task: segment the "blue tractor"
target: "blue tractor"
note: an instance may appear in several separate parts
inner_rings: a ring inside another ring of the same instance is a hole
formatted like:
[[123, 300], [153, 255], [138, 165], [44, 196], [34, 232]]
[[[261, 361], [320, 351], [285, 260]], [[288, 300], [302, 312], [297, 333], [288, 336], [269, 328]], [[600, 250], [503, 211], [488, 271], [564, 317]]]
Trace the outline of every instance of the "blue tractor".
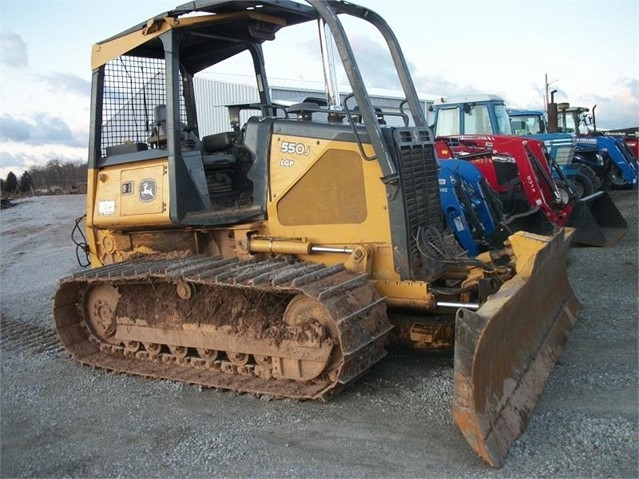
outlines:
[[[567, 103], [549, 103], [549, 115], [541, 110], [509, 110], [512, 128], [516, 134], [530, 134], [542, 139], [551, 148], [551, 153], [570, 176], [568, 169], [573, 165], [585, 165], [591, 172], [584, 168], [580, 170], [589, 176], [596, 187], [620, 189], [637, 188], [638, 173], [637, 160], [622, 138], [616, 138], [612, 136], [593, 134], [588, 128], [592, 125], [596, 133], [594, 116], [589, 115], [589, 108], [572, 107]], [[575, 149], [573, 157], [568, 163], [560, 163], [566, 160], [557, 151], [557, 146], [563, 141], [567, 142], [569, 138], [575, 139]], [[592, 173], [596, 173], [596, 178], [592, 177]]]
[[[557, 107], [557, 119], [556, 130], [577, 135], [578, 143], [586, 143], [595, 144], [601, 153], [609, 162], [610, 167], [608, 177], [610, 187], [624, 189], [637, 188], [639, 172], [637, 165], [637, 159], [625, 142], [623, 138], [599, 134], [596, 127], [595, 114], [596, 105], [592, 106], [592, 111], [584, 107], [572, 107], [567, 103], [559, 103]], [[555, 127], [554, 122], [548, 122], [551, 129]], [[550, 104], [549, 109], [553, 109], [554, 105]]]

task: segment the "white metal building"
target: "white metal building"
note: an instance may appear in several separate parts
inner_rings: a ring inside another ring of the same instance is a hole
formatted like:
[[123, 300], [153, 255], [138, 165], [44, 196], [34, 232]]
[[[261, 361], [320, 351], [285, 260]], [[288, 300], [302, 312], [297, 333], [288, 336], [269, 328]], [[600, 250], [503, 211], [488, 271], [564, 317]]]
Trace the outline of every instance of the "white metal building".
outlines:
[[[228, 82], [212, 78], [195, 77], [194, 81], [195, 95], [198, 100], [198, 123], [200, 137], [230, 130], [229, 115], [226, 105], [245, 104], [260, 102], [257, 87], [245, 84]], [[270, 85], [270, 98], [275, 102], [301, 102], [308, 98], [316, 97], [324, 98], [326, 92], [322, 89], [304, 88], [288, 86], [274, 86]], [[376, 89], [369, 89], [374, 106], [379, 107], [386, 111], [400, 112], [400, 105], [403, 99], [399, 91]], [[433, 104], [437, 95], [419, 95], [428, 119], [428, 106]], [[246, 118], [240, 118], [245, 122], [251, 114], [245, 111]], [[341, 93], [342, 103], [348, 93]]]

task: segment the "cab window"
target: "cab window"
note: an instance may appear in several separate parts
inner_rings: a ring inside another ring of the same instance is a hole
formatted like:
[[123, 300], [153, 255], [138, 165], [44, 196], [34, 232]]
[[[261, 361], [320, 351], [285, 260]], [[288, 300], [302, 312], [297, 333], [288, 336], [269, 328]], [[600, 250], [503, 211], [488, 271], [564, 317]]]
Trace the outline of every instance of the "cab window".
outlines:
[[452, 108], [444, 108], [440, 109], [437, 116], [436, 131], [436, 136], [441, 136], [456, 135], [460, 133], [459, 124], [459, 111], [457, 107]]

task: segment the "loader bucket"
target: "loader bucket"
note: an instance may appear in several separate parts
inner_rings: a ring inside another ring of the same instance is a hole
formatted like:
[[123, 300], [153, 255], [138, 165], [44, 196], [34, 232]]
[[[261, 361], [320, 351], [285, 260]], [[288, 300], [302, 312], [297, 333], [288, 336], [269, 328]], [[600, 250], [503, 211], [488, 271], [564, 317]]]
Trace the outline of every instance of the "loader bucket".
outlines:
[[455, 335], [453, 416], [457, 425], [472, 448], [492, 467], [502, 467], [510, 446], [523, 432], [547, 380], [575, 323], [580, 306], [572, 290], [566, 271], [566, 263], [573, 229], [561, 229], [551, 238], [524, 232], [518, 232], [509, 237], [517, 257], [517, 274], [508, 281], [475, 312], [460, 308], [457, 314]]
[[616, 244], [625, 235], [627, 228], [626, 222], [607, 192], [601, 191], [595, 193], [576, 202], [572, 212], [565, 226], [574, 227], [577, 231], [573, 239], [574, 244], [593, 246], [606, 247]]

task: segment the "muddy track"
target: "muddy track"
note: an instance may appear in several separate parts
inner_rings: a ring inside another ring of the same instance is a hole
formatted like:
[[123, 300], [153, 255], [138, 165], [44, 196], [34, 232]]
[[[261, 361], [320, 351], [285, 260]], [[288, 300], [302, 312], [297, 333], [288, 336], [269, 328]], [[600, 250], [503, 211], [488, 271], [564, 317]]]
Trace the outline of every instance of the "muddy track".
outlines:
[[58, 334], [70, 354], [81, 363], [109, 370], [242, 392], [298, 399], [325, 399], [358, 377], [385, 355], [384, 344], [391, 327], [387, 318], [384, 300], [367, 281], [367, 276], [347, 271], [342, 264], [330, 267], [286, 259], [247, 261], [217, 257], [190, 257], [178, 259], [139, 259], [107, 266], [72, 276], [61, 281], [54, 299], [54, 318]]

